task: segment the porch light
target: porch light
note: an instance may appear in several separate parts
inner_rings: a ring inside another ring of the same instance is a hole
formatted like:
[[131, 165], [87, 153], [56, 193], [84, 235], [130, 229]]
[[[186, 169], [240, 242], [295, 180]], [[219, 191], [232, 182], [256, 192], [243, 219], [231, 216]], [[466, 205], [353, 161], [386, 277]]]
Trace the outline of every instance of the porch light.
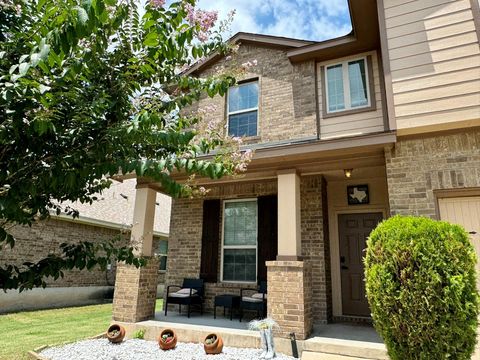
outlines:
[[351, 178], [353, 169], [344, 169], [344, 174], [346, 178]]

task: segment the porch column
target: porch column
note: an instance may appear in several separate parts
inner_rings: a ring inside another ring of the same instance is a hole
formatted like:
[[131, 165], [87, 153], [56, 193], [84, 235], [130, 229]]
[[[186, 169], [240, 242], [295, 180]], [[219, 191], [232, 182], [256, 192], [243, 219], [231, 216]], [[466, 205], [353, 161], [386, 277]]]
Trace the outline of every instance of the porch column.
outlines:
[[301, 340], [306, 339], [311, 332], [313, 327], [312, 304], [312, 280], [309, 262], [302, 261], [301, 231], [301, 204], [300, 177], [294, 168], [293, 170], [285, 170], [278, 173], [278, 253], [276, 261], [270, 261], [266, 262], [267, 268], [268, 294], [267, 300], [268, 316], [274, 319], [280, 327], [275, 336], [289, 338], [291, 333], [295, 333], [296, 338]]
[[149, 319], [154, 317], [158, 277], [159, 261], [153, 255], [153, 230], [155, 214], [156, 191], [146, 186], [137, 187], [135, 199], [133, 222], [131, 230], [131, 244], [135, 249], [135, 256], [143, 256], [147, 258], [147, 265], [144, 267], [136, 268], [135, 266], [122, 263], [117, 264], [115, 288], [113, 307], [113, 319], [118, 321], [129, 322], [137, 322]]
[[298, 260], [301, 255], [301, 239], [300, 206], [300, 178], [295, 169], [291, 169], [278, 172], [278, 253], [277, 260]]

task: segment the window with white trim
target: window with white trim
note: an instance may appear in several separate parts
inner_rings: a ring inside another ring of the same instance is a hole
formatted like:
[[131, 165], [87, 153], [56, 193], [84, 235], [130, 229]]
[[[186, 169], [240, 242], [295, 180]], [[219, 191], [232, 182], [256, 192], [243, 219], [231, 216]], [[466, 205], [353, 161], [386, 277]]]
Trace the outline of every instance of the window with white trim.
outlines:
[[224, 202], [223, 220], [222, 259], [222, 281], [233, 282], [256, 282], [257, 274], [257, 199], [249, 199], [247, 200], [229, 200]]
[[243, 136], [257, 136], [258, 104], [258, 81], [250, 81], [252, 82], [243, 83], [233, 87], [229, 88], [228, 93], [227, 109], [228, 115], [228, 134], [232, 136], [242, 137]]
[[368, 73], [366, 58], [362, 58], [325, 66], [325, 81], [327, 113], [331, 113], [362, 108], [369, 107], [371, 102], [370, 97], [370, 93]]
[[158, 246], [156, 255], [158, 256], [160, 261], [159, 268], [160, 271], [166, 271], [166, 267], [168, 250], [168, 241], [166, 240], [159, 240], [158, 242]]

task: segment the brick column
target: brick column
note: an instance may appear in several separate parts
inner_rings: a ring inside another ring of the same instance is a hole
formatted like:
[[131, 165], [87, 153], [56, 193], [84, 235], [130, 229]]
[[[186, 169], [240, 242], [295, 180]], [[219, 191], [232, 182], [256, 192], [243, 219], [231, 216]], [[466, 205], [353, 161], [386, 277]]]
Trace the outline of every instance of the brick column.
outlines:
[[149, 258], [146, 266], [137, 269], [135, 266], [122, 263], [118, 264], [117, 268], [115, 290], [113, 305], [113, 319], [118, 321], [129, 322], [137, 322], [147, 320], [153, 318], [155, 313], [155, 303], [156, 299], [158, 278], [159, 260], [155, 258]]
[[279, 324], [280, 328], [275, 335], [288, 338], [290, 333], [294, 332], [297, 339], [302, 340], [306, 339], [312, 331], [313, 324], [312, 303], [312, 295], [311, 271], [308, 263], [301, 261], [267, 261], [268, 275], [267, 273], [268, 281], [268, 316], [272, 318]]
[[153, 227], [154, 223], [156, 194], [155, 190], [145, 187], [140, 188], [137, 186], [130, 244], [135, 247], [135, 254], [138, 256], [146, 256], [148, 260], [147, 266], [138, 268], [120, 262], [117, 267], [114, 298], [113, 305], [113, 319], [118, 321], [131, 322], [136, 322], [146, 320], [154, 317], [156, 294], [158, 278], [159, 261], [152, 256]]

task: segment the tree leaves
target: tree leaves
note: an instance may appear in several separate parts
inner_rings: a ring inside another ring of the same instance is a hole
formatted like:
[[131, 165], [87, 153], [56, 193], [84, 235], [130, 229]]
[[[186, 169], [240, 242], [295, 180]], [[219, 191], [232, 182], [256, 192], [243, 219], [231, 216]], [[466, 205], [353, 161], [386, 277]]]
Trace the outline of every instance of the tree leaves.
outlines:
[[[146, 177], [158, 182], [172, 197], [190, 195], [186, 186], [175, 181], [171, 174], [175, 171], [217, 178], [234, 172], [231, 164], [216, 156], [209, 160], [197, 158], [223, 145], [222, 139], [204, 137], [193, 128], [197, 121], [185, 115], [185, 109], [205, 93], [212, 97], [224, 93], [234, 82], [233, 78], [226, 77], [203, 79], [178, 74], [184, 65], [225, 48], [219, 37], [206, 44], [199, 44], [195, 36], [196, 31], [185, 18], [184, 2], [174, 2], [168, 9], [147, 7], [143, 16], [138, 12], [137, 1], [83, 0], [40, 0], [21, 3], [21, 14], [1, 10], [0, 35], [0, 145], [0, 218], [11, 224], [29, 225], [41, 218], [47, 218], [51, 212], [79, 215], [61, 204], [66, 201], [92, 202], [95, 195], [110, 185], [106, 178], [120, 171]], [[121, 259], [139, 266], [143, 263], [125, 244], [112, 248], [107, 241], [100, 248], [85, 243], [62, 247], [61, 251], [38, 262], [24, 264], [19, 267], [7, 264], [0, 266], [0, 287], [26, 289], [45, 285], [45, 277], [61, 277], [64, 270], [106, 266], [107, 262]], [[0, 225], [0, 244], [15, 245], [15, 239]]]

